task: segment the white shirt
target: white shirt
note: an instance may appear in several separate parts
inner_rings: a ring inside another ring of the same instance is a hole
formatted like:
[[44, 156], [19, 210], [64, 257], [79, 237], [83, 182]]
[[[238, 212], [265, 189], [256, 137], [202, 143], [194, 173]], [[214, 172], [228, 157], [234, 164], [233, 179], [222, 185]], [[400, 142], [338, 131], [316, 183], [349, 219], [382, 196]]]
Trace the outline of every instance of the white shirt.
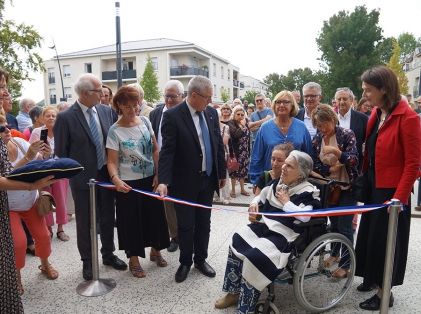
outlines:
[[316, 135], [317, 131], [317, 130], [313, 125], [311, 119], [307, 114], [307, 109], [304, 109], [304, 121], [303, 121], [306, 127], [309, 132], [312, 139]]
[[348, 111], [343, 117], [339, 112], [338, 114], [339, 124], [342, 128], [349, 129], [350, 129], [351, 115], [351, 109], [350, 107]]
[[[202, 136], [202, 131], [200, 127], [200, 122], [198, 114], [197, 115], [196, 110], [186, 101], [187, 105], [192, 117], [195, 127], [196, 128], [199, 140], [202, 153], [202, 171], [206, 171], [206, 158], [204, 142]], [[205, 122], [206, 124], [206, 121], [205, 117], [203, 117]]]
[[[7, 193], [8, 196], [9, 210], [14, 211], [26, 211], [32, 208], [38, 196], [38, 190], [29, 191], [27, 190], [8, 190]], [[17, 157], [15, 161], [11, 162], [12, 166], [14, 167], [18, 161], [22, 159], [27, 151], [30, 145], [28, 142], [20, 138], [16, 137], [12, 139], [19, 144], [23, 148], [24, 152], [17, 146]]]
[[158, 136], [157, 140], [159, 148], [160, 150], [162, 146], [162, 135], [161, 131], [162, 123], [164, 112], [166, 112], [168, 109], [166, 105], [164, 105], [163, 108], [160, 120], [158, 132]]
[[[97, 126], [98, 134], [100, 139], [100, 143], [103, 153], [105, 165], [107, 162], [107, 155], [105, 151], [105, 146], [103, 140], [103, 135], [100, 121], [98, 115], [97, 110], [95, 106], [93, 106], [92, 109], [93, 115]], [[88, 128], [90, 125], [90, 117], [88, 112], [86, 111], [90, 108], [84, 105], [83, 105], [79, 100], [77, 101], [84, 115], [88, 125]]]

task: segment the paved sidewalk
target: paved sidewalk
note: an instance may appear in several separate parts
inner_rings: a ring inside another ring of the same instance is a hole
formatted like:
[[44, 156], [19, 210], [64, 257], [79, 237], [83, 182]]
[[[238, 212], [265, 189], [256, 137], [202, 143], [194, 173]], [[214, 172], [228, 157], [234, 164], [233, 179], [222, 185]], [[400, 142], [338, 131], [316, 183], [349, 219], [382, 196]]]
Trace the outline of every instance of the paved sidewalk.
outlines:
[[[178, 252], [170, 253], [163, 251], [163, 255], [169, 264], [167, 268], [159, 268], [147, 259], [142, 259], [141, 263], [147, 274], [146, 278], [136, 279], [127, 271], [116, 271], [100, 263], [100, 277], [116, 279], [117, 287], [105, 296], [88, 298], [79, 296], [75, 289], [82, 280], [82, 267], [76, 246], [75, 221], [71, 221], [65, 229], [72, 239], [64, 244], [54, 237], [51, 261], [60, 273], [58, 280], [50, 281], [41, 276], [37, 267], [39, 263], [38, 258], [29, 256], [22, 275], [25, 292], [23, 300], [26, 313], [54, 314], [59, 313], [143, 313], [147, 314], [162, 313], [234, 313], [234, 308], [220, 311], [213, 308], [214, 301], [222, 295], [221, 289], [225, 267], [228, 245], [233, 233], [247, 223], [246, 207], [231, 207], [244, 212], [244, 214], [216, 210], [212, 215], [212, 227], [208, 261], [216, 270], [217, 276], [211, 279], [203, 276], [196, 269], [192, 269], [186, 281], [177, 285], [174, 280], [174, 275], [178, 267]], [[421, 313], [421, 285], [419, 281], [421, 273], [421, 219], [413, 219], [411, 228], [410, 249], [404, 286], [394, 288], [395, 304], [390, 313]], [[351, 291], [339, 306], [330, 311], [330, 313], [367, 313], [358, 309], [358, 303], [371, 296], [371, 293], [365, 294], [356, 291], [356, 287], [361, 282], [361, 278], [355, 278]], [[295, 301], [292, 285], [277, 286], [277, 298], [275, 302], [282, 313], [304, 313]], [[119, 257], [126, 260], [123, 252], [116, 251]]]

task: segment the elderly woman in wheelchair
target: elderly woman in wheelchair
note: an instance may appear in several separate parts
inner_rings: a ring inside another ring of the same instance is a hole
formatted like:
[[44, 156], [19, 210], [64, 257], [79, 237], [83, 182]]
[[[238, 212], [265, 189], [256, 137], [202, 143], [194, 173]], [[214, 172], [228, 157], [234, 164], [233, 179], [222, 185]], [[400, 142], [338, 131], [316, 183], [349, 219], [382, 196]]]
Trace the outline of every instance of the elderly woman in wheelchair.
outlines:
[[285, 161], [280, 180], [265, 188], [252, 202], [249, 209], [251, 219], [256, 222], [248, 225], [233, 235], [229, 251], [223, 287], [223, 291], [228, 292], [225, 296], [216, 301], [215, 307], [221, 309], [236, 305], [239, 313], [254, 313], [256, 305], [262, 290], [277, 278], [287, 264], [291, 249], [291, 244], [303, 230], [297, 227], [300, 221], [306, 222], [311, 218], [304, 216], [287, 217], [281, 216], [263, 216], [258, 223], [256, 218], [260, 203], [262, 212], [293, 212], [308, 211], [321, 206], [318, 189], [307, 180], [312, 170], [313, 162], [308, 154], [294, 150]]

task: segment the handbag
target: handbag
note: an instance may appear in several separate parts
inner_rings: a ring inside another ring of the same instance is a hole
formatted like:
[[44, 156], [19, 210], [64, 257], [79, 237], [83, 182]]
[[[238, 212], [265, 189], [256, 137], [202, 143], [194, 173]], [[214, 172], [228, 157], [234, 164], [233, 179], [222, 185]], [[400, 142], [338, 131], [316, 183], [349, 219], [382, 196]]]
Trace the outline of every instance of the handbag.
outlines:
[[356, 201], [361, 202], [365, 204], [368, 202], [369, 192], [368, 173], [367, 175], [367, 172], [360, 176], [359, 176], [353, 181], [352, 186], [352, 193]]
[[234, 154], [234, 151], [231, 140], [230, 138], [229, 143], [231, 146], [231, 147], [233, 154], [229, 154], [227, 160], [227, 168], [229, 172], [231, 172], [238, 171], [240, 166], [240, 165], [237, 159]]
[[55, 212], [56, 206], [55, 200], [52, 194], [46, 191], [39, 191], [39, 196], [36, 202], [36, 205], [37, 211], [40, 216], [44, 216], [51, 212]]

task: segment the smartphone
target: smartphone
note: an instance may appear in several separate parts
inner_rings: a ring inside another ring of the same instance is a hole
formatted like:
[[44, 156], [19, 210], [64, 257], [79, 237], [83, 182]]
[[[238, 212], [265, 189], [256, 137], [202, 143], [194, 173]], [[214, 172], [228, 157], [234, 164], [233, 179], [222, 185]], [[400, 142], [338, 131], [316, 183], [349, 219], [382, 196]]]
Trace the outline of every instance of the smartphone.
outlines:
[[40, 133], [40, 141], [41, 139], [44, 143], [48, 144], [47, 135], [48, 137], [48, 129], [42, 129]]

